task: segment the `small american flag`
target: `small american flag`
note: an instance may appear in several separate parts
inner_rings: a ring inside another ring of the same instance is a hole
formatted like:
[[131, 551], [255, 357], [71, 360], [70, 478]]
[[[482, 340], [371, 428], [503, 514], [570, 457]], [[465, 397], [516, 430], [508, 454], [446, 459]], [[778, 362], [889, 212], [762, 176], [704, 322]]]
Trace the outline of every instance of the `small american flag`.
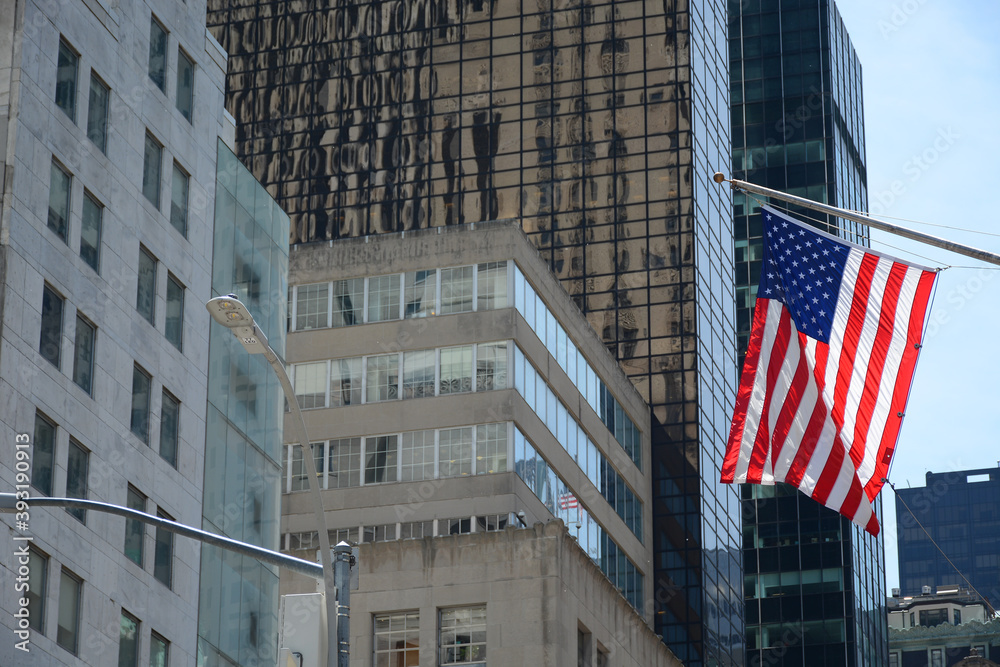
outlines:
[[788, 483], [876, 535], [880, 529], [871, 504], [881, 488], [895, 447], [920, 346], [927, 308], [936, 276], [933, 270], [912, 266], [806, 226], [770, 208], [763, 207], [764, 254], [752, 327], [721, 478], [724, 483]]
[[579, 504], [577, 498], [571, 493], [567, 493], [559, 496], [558, 502], [560, 510], [574, 509], [578, 508]]

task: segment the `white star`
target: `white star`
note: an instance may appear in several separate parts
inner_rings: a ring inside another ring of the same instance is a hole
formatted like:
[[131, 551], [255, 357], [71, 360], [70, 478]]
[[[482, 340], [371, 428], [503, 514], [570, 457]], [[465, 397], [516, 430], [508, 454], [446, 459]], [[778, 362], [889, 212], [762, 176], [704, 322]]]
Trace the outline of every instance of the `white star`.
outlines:
[[814, 325], [817, 321], [816, 317], [812, 317], [811, 320]]
[[805, 287], [806, 292], [807, 291], [811, 291], [812, 290], [812, 286], [807, 284]]
[[819, 303], [819, 299], [815, 297], [813, 297], [812, 302], [813, 304], [817, 304]]
[[823, 295], [822, 295], [824, 299], [828, 299], [829, 297], [829, 293], [823, 293]]
[[825, 311], [821, 310], [818, 314], [820, 317], [824, 317], [825, 315]]
[[816, 271], [814, 268], [810, 267], [809, 272], [812, 276], [813, 275], [817, 272]]

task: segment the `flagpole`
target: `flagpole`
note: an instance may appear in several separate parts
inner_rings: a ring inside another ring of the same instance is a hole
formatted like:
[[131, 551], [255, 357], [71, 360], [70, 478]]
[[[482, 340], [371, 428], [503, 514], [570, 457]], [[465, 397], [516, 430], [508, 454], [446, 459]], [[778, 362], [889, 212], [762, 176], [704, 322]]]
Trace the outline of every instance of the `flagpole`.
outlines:
[[716, 172], [712, 179], [717, 183], [728, 182], [734, 190], [741, 190], [762, 195], [842, 218], [858, 222], [883, 231], [996, 265], [1000, 266], [1000, 255], [923, 233], [873, 218], [863, 214], [823, 204], [804, 198], [788, 194], [744, 181], [733, 179], [726, 179], [721, 172]]

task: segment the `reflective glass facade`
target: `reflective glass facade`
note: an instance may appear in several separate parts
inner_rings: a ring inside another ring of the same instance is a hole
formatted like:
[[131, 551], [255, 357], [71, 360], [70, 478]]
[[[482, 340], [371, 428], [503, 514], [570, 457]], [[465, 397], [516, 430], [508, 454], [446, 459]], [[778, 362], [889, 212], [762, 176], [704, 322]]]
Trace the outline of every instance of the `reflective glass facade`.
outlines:
[[[203, 517], [203, 529], [274, 550], [278, 549], [283, 415], [283, 395], [276, 376], [262, 355], [249, 355], [227, 329], [212, 323], [210, 333]], [[245, 303], [280, 358], [284, 355], [287, 303], [288, 217], [221, 141], [218, 145], [212, 286], [213, 296], [234, 293]], [[203, 544], [201, 554], [198, 667], [274, 664], [277, 659], [278, 570], [246, 557]]]
[[1000, 467], [939, 473], [927, 472], [925, 486], [897, 490], [896, 511], [900, 588], [903, 595], [920, 595], [923, 586], [931, 586], [934, 591], [939, 586], [966, 585], [952, 567], [941, 556], [916, 521], [923, 525], [942, 549], [982, 596], [986, 597], [995, 609], [1000, 608], [1000, 494]]
[[736, 382], [731, 194], [709, 182], [710, 174], [729, 163], [729, 134], [723, 122], [728, 106], [725, 7], [721, 1], [499, 0], [453, 4], [444, 0], [310, 4], [247, 2], [237, 7], [217, 0], [209, 2], [209, 26], [230, 55], [227, 102], [237, 121], [237, 152], [293, 218], [292, 243], [515, 217], [653, 410], [655, 424], [649, 464], [654, 476], [654, 596], [647, 603], [665, 640], [686, 664], [742, 664], [742, 599], [739, 593], [739, 517], [737, 492], [717, 483]]
[[[833, 205], [856, 210], [867, 210], [867, 201], [860, 63], [833, 0], [729, 0], [732, 123], [732, 177]], [[765, 665], [882, 665], [887, 661], [883, 541], [855, 527], [851, 522], [789, 487], [742, 487], [743, 505], [747, 660]], [[758, 213], [761, 202], [748, 195], [734, 195], [734, 232], [736, 253], [737, 331], [741, 358], [747, 344], [762, 258], [762, 230]], [[792, 207], [798, 216], [827, 231], [867, 246], [867, 227]]]

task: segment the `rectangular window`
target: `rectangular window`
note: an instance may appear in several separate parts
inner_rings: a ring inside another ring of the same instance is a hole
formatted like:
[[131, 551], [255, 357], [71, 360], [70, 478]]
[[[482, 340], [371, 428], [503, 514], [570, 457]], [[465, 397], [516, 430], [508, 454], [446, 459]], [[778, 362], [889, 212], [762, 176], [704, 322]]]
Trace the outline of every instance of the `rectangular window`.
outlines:
[[329, 468], [328, 488], [346, 488], [360, 486], [361, 456], [361, 438], [343, 438], [329, 441]]
[[468, 312], [473, 311], [473, 266], [441, 269], [441, 302], [440, 315]]
[[66, 242], [70, 209], [70, 204], [72, 176], [53, 159], [50, 170], [50, 187], [47, 225], [62, 240]]
[[107, 127], [110, 92], [109, 88], [92, 70], [91, 74], [88, 105], [87, 136], [98, 148], [101, 152], [106, 153], [107, 135]]
[[185, 288], [173, 275], [168, 272], [166, 296], [165, 337], [179, 350], [183, 350], [184, 298]]
[[368, 322], [377, 322], [395, 320], [399, 319], [400, 313], [400, 275], [387, 275], [369, 279], [368, 296]]
[[40, 633], [44, 633], [45, 602], [47, 594], [47, 579], [49, 560], [47, 556], [29, 545], [29, 571], [28, 590], [26, 595], [28, 602], [27, 608], [29, 616], [29, 627]]
[[[67, 465], [66, 497], [86, 499], [88, 491], [89, 457], [89, 452], [81, 446], [78, 442], [71, 438], [69, 442], [69, 449]], [[85, 510], [78, 508], [68, 508], [67, 512], [82, 522], [86, 521]]]
[[[157, 527], [155, 535], [154, 564], [153, 574], [155, 578], [169, 588], [171, 587], [172, 577], [173, 543], [173, 533], [169, 532], [161, 527]], [[156, 515], [160, 518], [173, 521], [173, 517], [163, 512], [158, 510]]]
[[507, 261], [478, 264], [477, 284], [477, 310], [489, 310], [505, 308], [508, 304], [507, 291]]
[[140, 315], [155, 327], [156, 276], [157, 272], [157, 261], [144, 247], [140, 246], [138, 265], [136, 308]]
[[158, 209], [160, 205], [160, 190], [162, 159], [162, 145], [147, 132], [145, 138], [144, 157], [142, 179], [142, 190], [145, 197]]
[[433, 525], [433, 520], [422, 521], [403, 523], [400, 526], [400, 539], [420, 539], [426, 537], [430, 537], [434, 536]]
[[473, 474], [473, 430], [471, 426], [453, 429], [444, 429], [439, 432], [439, 460], [440, 478], [469, 475]]
[[320, 328], [326, 328], [328, 324], [328, 304], [329, 283], [319, 283], [321, 284], [303, 285], [297, 287], [296, 304], [296, 314], [295, 331], [302, 331]]
[[397, 481], [398, 439], [397, 435], [389, 435], [366, 438], [365, 443], [366, 449], [365, 484], [370, 484]]
[[162, 393], [161, 407], [160, 438], [159, 452], [161, 457], [173, 467], [177, 468], [177, 458], [179, 427], [180, 401], [164, 389]]
[[149, 77], [160, 90], [165, 92], [166, 70], [167, 31], [156, 18], [152, 16], [151, 21], [148, 67]]
[[404, 317], [408, 319], [426, 317], [435, 313], [437, 274], [436, 270], [421, 270], [404, 274]]
[[396, 540], [396, 523], [379, 525], [365, 526], [363, 531], [362, 538], [362, 542], [378, 542]]
[[476, 391], [483, 391], [507, 388], [507, 342], [481, 344], [478, 346], [476, 366]]
[[[126, 523], [124, 553], [127, 557], [141, 568], [143, 564], [144, 536], [145, 536], [144, 523], [131, 519], [126, 519]], [[126, 506], [131, 509], [146, 512], [146, 497], [132, 486], [128, 484]]]
[[486, 665], [486, 606], [475, 607], [444, 609], [440, 610], [439, 640], [440, 654], [439, 665]]
[[51, 363], [58, 369], [60, 365], [64, 299], [55, 292], [48, 285], [44, 285], [43, 290], [39, 351], [42, 357]]
[[149, 663], [150, 667], [167, 667], [169, 659], [169, 642], [164, 638], [155, 632], [151, 632], [150, 641], [150, 654]]
[[375, 615], [373, 624], [374, 630], [374, 649], [376, 665], [419, 665], [419, 612], [400, 612], [396, 613]]
[[401, 460], [400, 481], [418, 481], [432, 479], [434, 474], [435, 431], [431, 430], [404, 432], [402, 436], [400, 456]]
[[180, 234], [186, 238], [188, 217], [189, 187], [190, 176], [174, 161], [171, 186], [171, 198], [170, 223]]
[[477, 426], [476, 461], [476, 474], [482, 474], [507, 472], [507, 423], [496, 423]]
[[463, 393], [472, 391], [473, 361], [473, 349], [471, 345], [441, 349], [440, 391], [440, 395]]
[[399, 355], [394, 353], [385, 355], [371, 356], [366, 359], [367, 378], [366, 401], [370, 403], [398, 399], [398, 373]]
[[92, 394], [93, 380], [94, 358], [96, 335], [96, 327], [78, 313], [76, 319], [76, 328], [74, 350], [73, 381], [88, 394]]
[[301, 409], [318, 408], [325, 407], [327, 362], [321, 361], [312, 363], [298, 364], [294, 366], [294, 383], [295, 393]]
[[56, 425], [36, 411], [34, 429], [34, 435], [31, 466], [31, 485], [40, 491], [46, 496], [52, 496]]
[[943, 649], [931, 649], [931, 656], [930, 667], [944, 667], [945, 664], [944, 661]]
[[78, 653], [79, 623], [80, 610], [82, 595], [82, 580], [64, 568], [61, 571], [58, 610], [57, 644], [74, 655]]
[[61, 39], [59, 45], [57, 60], [57, 70], [55, 100], [56, 106], [63, 110], [70, 119], [75, 122], [77, 82], [79, 57], [67, 43]]
[[301, 447], [293, 445], [289, 447], [291, 458], [291, 477], [289, 491], [297, 491], [309, 489], [309, 482], [303, 461]]
[[332, 327], [338, 327], [355, 325], [363, 323], [364, 281], [363, 277], [336, 281], [333, 284], [333, 310]]
[[178, 49], [176, 100], [177, 108], [188, 122], [192, 122], [193, 108], [195, 64], [182, 50]]
[[144, 442], [148, 444], [149, 440], [149, 423], [151, 376], [136, 364], [133, 370], [130, 427], [131, 431]]
[[438, 535], [443, 536], [466, 534], [472, 533], [472, 520], [469, 518], [454, 518], [452, 519], [440, 519], [438, 522]]
[[83, 201], [81, 224], [80, 256], [95, 272], [99, 272], [100, 249], [102, 230], [102, 223], [104, 208], [91, 194], [85, 191]]
[[431, 397], [435, 395], [435, 365], [436, 355], [434, 350], [418, 350], [420, 351], [404, 352], [403, 357], [403, 399], [426, 397]]
[[120, 638], [118, 660], [118, 667], [138, 667], [138, 662], [139, 653], [140, 621], [123, 609], [120, 616]]
[[359, 405], [362, 401], [362, 358], [352, 358], [350, 359], [331, 360], [330, 397], [330, 406], [334, 407], [350, 405]]

